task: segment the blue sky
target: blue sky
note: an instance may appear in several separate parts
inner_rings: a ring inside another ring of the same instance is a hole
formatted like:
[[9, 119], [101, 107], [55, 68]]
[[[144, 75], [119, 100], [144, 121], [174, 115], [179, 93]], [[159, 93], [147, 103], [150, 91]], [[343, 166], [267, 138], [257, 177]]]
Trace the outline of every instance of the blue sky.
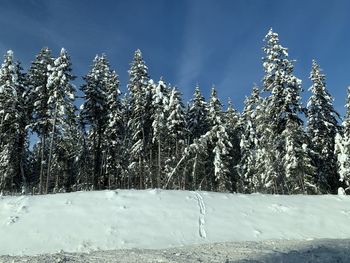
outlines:
[[[0, 53], [4, 54], [7, 49], [12, 49], [19, 60], [27, 67], [42, 47], [48, 46], [57, 56], [61, 47], [65, 47], [71, 56], [77, 85], [81, 84], [81, 76], [87, 73], [94, 56], [103, 52], [107, 55], [113, 68], [119, 74], [123, 91], [127, 83], [127, 71], [135, 50], [141, 48], [151, 76], [156, 81], [162, 76], [170, 83], [178, 86], [183, 93], [185, 100], [189, 100], [197, 82], [207, 97], [212, 84], [216, 85], [221, 99], [225, 104], [227, 97], [231, 97], [236, 108], [241, 109], [245, 96], [249, 95], [253, 83], [260, 84], [263, 74], [261, 59], [263, 42], [262, 40], [270, 27], [279, 33], [282, 45], [289, 47], [290, 59], [296, 59], [295, 74], [303, 80], [303, 87], [307, 90], [310, 85], [308, 78], [312, 58], [316, 59], [324, 70], [327, 77], [328, 89], [335, 98], [335, 107], [343, 115], [347, 85], [350, 86], [350, 1], [335, 0], [295, 1], [260, 0], [135, 0], [113, 1], [55, 0], [1, 0], [0, 5]], [[309, 97], [307, 92], [304, 97]]]

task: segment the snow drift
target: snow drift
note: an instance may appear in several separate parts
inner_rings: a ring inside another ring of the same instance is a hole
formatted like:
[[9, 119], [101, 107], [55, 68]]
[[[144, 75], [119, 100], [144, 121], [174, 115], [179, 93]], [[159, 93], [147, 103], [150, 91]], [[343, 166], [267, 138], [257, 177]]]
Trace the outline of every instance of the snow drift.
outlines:
[[118, 190], [114, 191], [84, 192], [39, 196], [0, 197], [0, 255], [32, 255], [62, 251], [73, 252], [136, 248], [146, 248], [155, 249], [205, 243], [235, 241], [256, 241], [277, 239], [304, 240], [322, 238], [350, 238], [350, 198], [346, 196], [304, 196], [300, 195], [292, 196], [266, 195], [255, 194], [250, 195], [179, 191], [145, 190]]

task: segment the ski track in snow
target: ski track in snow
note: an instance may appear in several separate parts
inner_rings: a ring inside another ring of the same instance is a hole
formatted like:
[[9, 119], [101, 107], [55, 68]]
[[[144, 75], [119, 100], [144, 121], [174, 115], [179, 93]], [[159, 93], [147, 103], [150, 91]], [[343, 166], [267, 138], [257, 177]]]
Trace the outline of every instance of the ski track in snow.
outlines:
[[204, 239], [206, 238], [205, 223], [205, 219], [206, 209], [205, 204], [203, 198], [198, 192], [194, 192], [195, 198], [197, 201], [199, 208], [200, 211], [198, 223], [199, 225], [199, 233], [200, 237]]

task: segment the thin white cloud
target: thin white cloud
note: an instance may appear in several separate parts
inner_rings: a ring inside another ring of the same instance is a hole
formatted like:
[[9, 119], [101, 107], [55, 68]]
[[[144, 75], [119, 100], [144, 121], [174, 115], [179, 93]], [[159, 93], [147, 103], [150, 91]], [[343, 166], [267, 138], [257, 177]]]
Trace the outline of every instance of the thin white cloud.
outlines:
[[182, 55], [181, 55], [177, 64], [178, 70], [176, 80], [177, 78], [179, 88], [183, 91], [185, 97], [189, 97], [193, 92], [195, 84], [198, 80], [199, 75], [203, 67], [203, 63], [205, 55], [203, 48], [203, 43], [201, 43], [200, 34], [201, 22], [199, 18], [198, 8], [196, 8], [200, 3], [197, 1], [188, 1], [188, 10], [185, 19], [186, 22], [185, 25], [183, 49]]

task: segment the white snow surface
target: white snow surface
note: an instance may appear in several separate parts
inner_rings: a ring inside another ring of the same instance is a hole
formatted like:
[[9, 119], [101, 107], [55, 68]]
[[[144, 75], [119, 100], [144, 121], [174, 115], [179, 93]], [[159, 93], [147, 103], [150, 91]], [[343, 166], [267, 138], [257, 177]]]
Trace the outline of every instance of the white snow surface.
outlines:
[[350, 196], [308, 196], [298, 195], [290, 196], [254, 194], [250, 195], [183, 191], [153, 190], [125, 190], [82, 192], [35, 196], [0, 196], [0, 255], [35, 255], [62, 251], [71, 252], [87, 252], [95, 250], [108, 250], [136, 248], [141, 249], [160, 249], [218, 242], [262, 241], [267, 240], [309, 240], [322, 238], [335, 239], [350, 238]]

